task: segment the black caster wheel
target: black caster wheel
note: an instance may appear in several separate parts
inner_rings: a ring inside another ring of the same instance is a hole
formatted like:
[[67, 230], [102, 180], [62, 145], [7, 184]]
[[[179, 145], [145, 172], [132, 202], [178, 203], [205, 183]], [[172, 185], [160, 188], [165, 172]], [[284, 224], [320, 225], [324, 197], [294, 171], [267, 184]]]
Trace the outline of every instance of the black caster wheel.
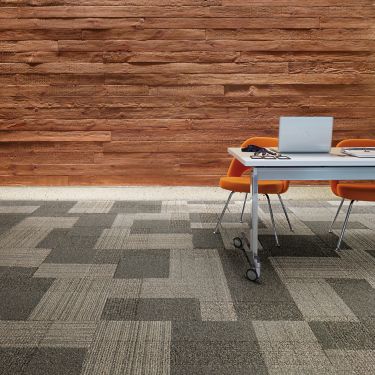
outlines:
[[257, 282], [259, 279], [259, 277], [255, 269], [254, 269], [251, 268], [246, 271], [246, 275], [247, 279], [253, 282]]
[[243, 247], [243, 243], [240, 237], [235, 237], [233, 240], [234, 247], [238, 249], [242, 249]]

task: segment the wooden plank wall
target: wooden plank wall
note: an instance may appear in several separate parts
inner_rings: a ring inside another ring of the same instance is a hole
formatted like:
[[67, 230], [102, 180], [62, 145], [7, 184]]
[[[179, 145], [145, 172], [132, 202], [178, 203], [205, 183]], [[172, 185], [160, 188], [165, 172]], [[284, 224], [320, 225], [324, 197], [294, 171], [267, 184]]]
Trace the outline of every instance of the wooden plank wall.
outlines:
[[206, 0], [0, 0], [0, 185], [111, 185], [132, 184], [215, 185], [228, 166], [227, 147], [237, 145], [245, 138], [256, 135], [276, 135], [279, 115], [335, 115], [335, 142], [346, 137], [375, 137], [375, 7], [372, 0]]

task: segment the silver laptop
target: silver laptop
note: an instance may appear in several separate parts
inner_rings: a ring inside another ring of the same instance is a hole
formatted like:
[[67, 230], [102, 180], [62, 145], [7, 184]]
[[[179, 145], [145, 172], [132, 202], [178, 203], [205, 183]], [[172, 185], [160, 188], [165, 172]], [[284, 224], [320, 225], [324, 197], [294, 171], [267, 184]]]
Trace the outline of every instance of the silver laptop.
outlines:
[[280, 117], [279, 132], [279, 152], [286, 153], [327, 153], [331, 150], [333, 126], [333, 117]]

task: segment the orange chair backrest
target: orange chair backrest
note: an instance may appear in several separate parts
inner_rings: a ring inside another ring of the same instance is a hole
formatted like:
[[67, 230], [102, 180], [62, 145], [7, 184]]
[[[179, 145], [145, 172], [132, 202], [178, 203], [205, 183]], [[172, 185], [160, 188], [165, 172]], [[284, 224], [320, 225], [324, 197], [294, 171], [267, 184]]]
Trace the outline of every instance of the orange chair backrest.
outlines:
[[341, 141], [335, 146], [338, 147], [375, 147], [375, 139], [346, 139]]
[[[278, 138], [266, 137], [253, 137], [248, 139], [242, 143], [241, 147], [245, 147], [248, 145], [252, 144], [261, 147], [278, 147]], [[239, 177], [246, 171], [250, 169], [250, 168], [243, 165], [237, 160], [236, 159], [232, 159], [231, 163], [228, 170], [227, 175], [229, 177]]]
[[[346, 139], [341, 141], [335, 146], [338, 147], [375, 147], [375, 139]], [[331, 187], [332, 191], [336, 194], [338, 181], [331, 181]]]

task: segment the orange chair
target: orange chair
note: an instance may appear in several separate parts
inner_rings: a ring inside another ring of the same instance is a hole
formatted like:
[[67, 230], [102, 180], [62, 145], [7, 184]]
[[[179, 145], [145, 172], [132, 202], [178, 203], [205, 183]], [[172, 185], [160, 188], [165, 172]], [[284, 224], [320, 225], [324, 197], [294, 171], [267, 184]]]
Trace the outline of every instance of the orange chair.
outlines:
[[[340, 235], [336, 248], [336, 250], [340, 250], [341, 243], [344, 237], [345, 232], [354, 201], [375, 201], [375, 183], [367, 183], [363, 182], [357, 183], [335, 181], [331, 181], [331, 189], [334, 194], [342, 199], [335, 216], [330, 227], [329, 232], [332, 233], [332, 229], [342, 207], [345, 199], [349, 199], [350, 203], [348, 207], [347, 212]], [[338, 143], [336, 147], [375, 147], [375, 139], [347, 139]]]
[[[232, 197], [235, 192], [242, 193], [246, 193], [241, 215], [240, 223], [242, 221], [248, 193], [250, 192], [250, 176], [243, 176], [243, 173], [249, 170], [251, 168], [245, 166], [235, 159], [232, 159], [226, 176], [221, 178], [219, 183], [220, 187], [230, 191], [230, 193], [213, 233], [217, 233], [223, 217], [226, 210]], [[290, 230], [293, 231], [287, 212], [282, 199], [281, 194], [287, 191], [289, 185], [289, 181], [266, 181], [259, 181], [258, 192], [266, 196], [269, 208], [272, 223], [277, 247], [280, 246], [278, 238], [271, 204], [269, 194], [277, 194], [286, 217]], [[246, 140], [241, 146], [242, 147], [252, 144], [261, 147], [278, 147], [278, 138], [262, 137], [254, 137]]]

